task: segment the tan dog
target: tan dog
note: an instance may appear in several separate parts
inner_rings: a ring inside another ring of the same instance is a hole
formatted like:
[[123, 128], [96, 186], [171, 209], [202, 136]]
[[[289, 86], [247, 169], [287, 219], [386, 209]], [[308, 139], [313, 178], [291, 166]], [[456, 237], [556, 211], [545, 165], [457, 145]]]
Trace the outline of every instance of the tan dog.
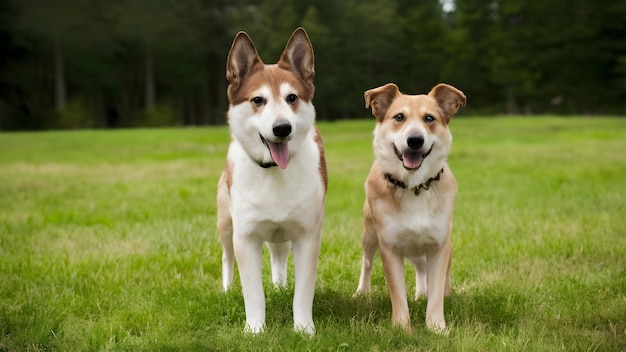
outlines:
[[239, 32], [233, 42], [227, 61], [228, 97], [229, 101], [228, 120], [232, 138], [227, 157], [227, 164], [219, 180], [217, 199], [218, 206], [217, 223], [223, 247], [222, 266], [223, 289], [228, 290], [232, 283], [235, 257], [238, 264], [246, 314], [246, 331], [257, 333], [265, 329], [265, 302], [261, 268], [263, 243], [268, 243], [271, 259], [272, 280], [275, 286], [285, 286], [287, 279], [287, 262], [290, 251], [293, 251], [295, 286], [293, 305], [294, 330], [314, 334], [312, 311], [327, 181], [325, 160], [321, 136], [315, 126], [315, 110], [312, 103], [314, 91], [314, 64], [313, 49], [305, 30], [299, 27], [292, 34], [277, 64], [267, 65], [262, 62], [250, 37], [245, 32]]
[[410, 320], [406, 292], [404, 258], [408, 259], [416, 268], [416, 296], [427, 295], [426, 325], [431, 329], [440, 332], [446, 331], [443, 306], [444, 298], [450, 291], [450, 270], [452, 251], [450, 236], [457, 184], [447, 162], [452, 139], [448, 124], [461, 106], [466, 104], [466, 97], [460, 90], [445, 84], [439, 84], [426, 95], [403, 95], [395, 84], [391, 83], [365, 92], [365, 105], [370, 108], [377, 121], [374, 133], [375, 160], [366, 181], [366, 199], [364, 207], [364, 231], [362, 235], [363, 256], [361, 273], [357, 293], [369, 292], [373, 262], [376, 251], [380, 248], [384, 271], [391, 298], [393, 323], [410, 331]]

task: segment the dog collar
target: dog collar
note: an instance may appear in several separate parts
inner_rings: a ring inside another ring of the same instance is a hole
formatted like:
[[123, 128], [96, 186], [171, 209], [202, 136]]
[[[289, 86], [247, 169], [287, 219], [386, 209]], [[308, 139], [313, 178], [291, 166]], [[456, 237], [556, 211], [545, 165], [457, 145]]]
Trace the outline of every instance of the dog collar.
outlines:
[[278, 166], [275, 162], [270, 162], [266, 163], [262, 162], [257, 162], [258, 165], [263, 168], [269, 168], [273, 167]]
[[[440, 180], [441, 175], [444, 171], [443, 167], [437, 174], [436, 176], [430, 178], [423, 183], [419, 185], [412, 188], [412, 190], [416, 196], [419, 196], [422, 190], [428, 190], [432, 182]], [[387, 181], [394, 186], [402, 189], [406, 189], [407, 187], [405, 183], [401, 181], [396, 179], [389, 173], [385, 173], [384, 176]]]

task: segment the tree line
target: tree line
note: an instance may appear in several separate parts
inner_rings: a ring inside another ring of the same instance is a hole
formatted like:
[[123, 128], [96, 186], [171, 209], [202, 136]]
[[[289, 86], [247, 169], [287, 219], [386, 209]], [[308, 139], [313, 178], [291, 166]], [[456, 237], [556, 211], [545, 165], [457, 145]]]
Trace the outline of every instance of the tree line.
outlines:
[[226, 100], [225, 59], [234, 36], [240, 29], [248, 32], [254, 41], [262, 59], [268, 63], [276, 62], [291, 32], [300, 25], [306, 29], [314, 45], [316, 65], [316, 93], [314, 101], [320, 120], [332, 120], [367, 116], [362, 95], [367, 89], [393, 81], [406, 93], [424, 93], [440, 81], [452, 84], [465, 92], [469, 101], [467, 112], [479, 114], [624, 114], [626, 94], [626, 0], [547, 0], [537, 1], [515, 0], [420, 0], [308, 0], [276, 0], [268, 1], [232, 0], [0, 0], [0, 130], [64, 128], [114, 128], [118, 127], [221, 124], [225, 122]]

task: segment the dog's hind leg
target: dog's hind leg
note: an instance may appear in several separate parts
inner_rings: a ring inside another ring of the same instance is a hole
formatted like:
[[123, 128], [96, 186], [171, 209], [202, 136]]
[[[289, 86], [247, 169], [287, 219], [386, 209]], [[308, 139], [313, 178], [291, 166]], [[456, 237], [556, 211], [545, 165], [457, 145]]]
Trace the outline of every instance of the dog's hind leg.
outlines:
[[230, 198], [226, 183], [226, 177], [223, 173], [218, 184], [217, 201], [217, 226], [223, 248], [222, 259], [222, 274], [223, 290], [227, 291], [232, 284], [233, 278], [235, 257], [233, 247], [233, 232], [232, 217], [230, 211]]
[[408, 260], [412, 263], [416, 270], [416, 286], [415, 295], [416, 299], [427, 294], [427, 258], [425, 254], [417, 257], [409, 257]]
[[364, 209], [365, 216], [364, 223], [364, 230], [362, 234], [362, 247], [363, 249], [362, 264], [358, 287], [356, 293], [357, 294], [367, 292], [369, 292], [371, 287], [371, 277], [375, 255], [379, 246], [377, 235], [371, 218], [368, 204], [366, 202]]
[[447, 296], [451, 293], [451, 282], [450, 275], [452, 256], [453, 251], [452, 249], [452, 245], [450, 245], [450, 254], [448, 258], [448, 261], [446, 273], [446, 281], [445, 286], [444, 295]]
[[289, 254], [291, 250], [291, 241], [276, 243], [272, 243], [268, 242], [267, 245], [269, 249], [271, 265], [272, 281], [275, 287], [286, 287], [287, 283], [287, 263]]
[[232, 284], [233, 280], [234, 268], [234, 262], [235, 258], [234, 254], [232, 236], [232, 225], [228, 224], [226, 229], [219, 229], [223, 249], [222, 258], [222, 274], [223, 290], [226, 291], [229, 289]]

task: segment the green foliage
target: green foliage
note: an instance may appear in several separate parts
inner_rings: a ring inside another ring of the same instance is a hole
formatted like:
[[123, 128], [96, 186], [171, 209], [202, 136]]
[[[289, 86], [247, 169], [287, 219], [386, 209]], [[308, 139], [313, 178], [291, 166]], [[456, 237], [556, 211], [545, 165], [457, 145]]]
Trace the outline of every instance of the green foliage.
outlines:
[[150, 126], [154, 127], [163, 126], [168, 126], [175, 125], [177, 121], [174, 110], [170, 105], [160, 105], [151, 108], [145, 112], [143, 118], [138, 119], [137, 126]]
[[[426, 300], [409, 299], [413, 332], [405, 333], [391, 327], [391, 307], [380, 260], [375, 263], [372, 294], [352, 298], [358, 280], [361, 250], [363, 183], [373, 159], [371, 142], [374, 119], [320, 124], [328, 157], [329, 185], [314, 308], [317, 335], [311, 339], [292, 332], [293, 269], [289, 273], [290, 287], [275, 291], [270, 282], [268, 252], [263, 266], [267, 303], [267, 332], [256, 337], [242, 334], [245, 315], [238, 277], [230, 293], [221, 293], [221, 249], [215, 226], [215, 190], [230, 138], [226, 127], [0, 134], [0, 281], [0, 351], [95, 350], [381, 350], [468, 350], [472, 351], [515, 350], [622, 350], [626, 349], [625, 213], [626, 127], [623, 118], [455, 118], [451, 123], [454, 142], [449, 162], [459, 184], [453, 232], [452, 294], [446, 300], [445, 314], [452, 331], [447, 337], [433, 334], [424, 327]], [[412, 292], [415, 282], [413, 271], [407, 264], [408, 287]]]
[[422, 93], [441, 81], [453, 84], [465, 92], [469, 99], [468, 113], [544, 113], [623, 114], [626, 85], [625, 32], [626, 6], [623, 1], [605, 3], [592, 0], [554, 1], [458, 0], [447, 13], [439, 1], [376, 0], [367, 2], [352, 0], [271, 1], [159, 0], [104, 1], [100, 0], [0, 0], [0, 93], [1, 129], [42, 129], [58, 127], [50, 117], [71, 104], [84, 106], [96, 127], [123, 127], [140, 125], [146, 110], [165, 104], [174, 107], [175, 121], [162, 123], [182, 125], [221, 124], [225, 122], [226, 101], [225, 58], [236, 31], [245, 30], [251, 35], [263, 60], [275, 63], [294, 27], [305, 26], [310, 36], [316, 52], [316, 107], [323, 121], [357, 117], [363, 114], [362, 93], [367, 89], [394, 81], [408, 93]]
[[92, 120], [89, 116], [89, 112], [86, 108], [84, 104], [75, 101], [68, 105], [62, 110], [57, 113], [58, 119], [57, 123], [55, 127], [63, 129], [84, 129], [91, 128], [95, 127]]

